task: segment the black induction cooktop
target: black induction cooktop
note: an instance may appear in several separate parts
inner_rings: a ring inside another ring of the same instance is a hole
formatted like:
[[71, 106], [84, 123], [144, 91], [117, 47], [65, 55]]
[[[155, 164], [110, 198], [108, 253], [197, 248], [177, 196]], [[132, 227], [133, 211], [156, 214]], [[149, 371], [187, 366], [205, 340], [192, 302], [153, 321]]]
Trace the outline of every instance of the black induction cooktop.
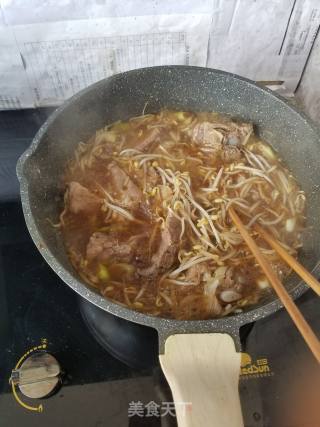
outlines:
[[[155, 331], [138, 328], [134, 325], [105, 313], [101, 313], [83, 301], [49, 268], [34, 245], [26, 229], [20, 201], [18, 182], [15, 173], [15, 165], [20, 154], [27, 148], [36, 132], [52, 110], [51, 109], [0, 112], [0, 427], [75, 426], [79, 427], [126, 426], [175, 426], [176, 422], [171, 403], [172, 397], [157, 360], [157, 339]], [[243, 348], [246, 354], [240, 381], [240, 391], [245, 427], [320, 427], [320, 422], [311, 410], [304, 413], [303, 424], [298, 415], [292, 416], [296, 408], [293, 390], [300, 387], [301, 379], [318, 371], [318, 367], [286, 313], [282, 311], [241, 330]], [[10, 376], [14, 379], [13, 370], [22, 366], [29, 356], [50, 353], [57, 361], [60, 367], [59, 382], [46, 398], [30, 398], [20, 392], [19, 387], [9, 383]], [[298, 300], [299, 307], [318, 335], [320, 331], [319, 303], [313, 292], [309, 291]], [[91, 321], [98, 316], [101, 327], [98, 331]]]

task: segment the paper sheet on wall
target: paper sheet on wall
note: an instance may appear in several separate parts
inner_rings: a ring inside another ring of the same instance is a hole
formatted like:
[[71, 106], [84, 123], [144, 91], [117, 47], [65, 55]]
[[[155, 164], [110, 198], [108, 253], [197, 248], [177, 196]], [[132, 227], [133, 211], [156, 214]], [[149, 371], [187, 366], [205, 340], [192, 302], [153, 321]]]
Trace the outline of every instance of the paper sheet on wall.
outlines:
[[[80, 89], [102, 78], [117, 72], [148, 65], [181, 64], [201, 65], [226, 70], [255, 80], [280, 81], [279, 89], [285, 94], [292, 94], [299, 82], [320, 23], [320, 0], [196, 0], [182, 0], [175, 2], [167, 0], [74, 0], [0, 0], [0, 109], [50, 105], [57, 105]], [[1, 21], [1, 9], [4, 17]]]
[[14, 36], [11, 29], [6, 26], [0, 10], [0, 109], [17, 109], [22, 107], [30, 107], [34, 106], [34, 98], [29, 86], [21, 59], [19, 51], [16, 44]]
[[17, 25], [13, 27], [15, 36], [23, 61], [31, 88], [34, 95], [34, 101], [36, 106], [56, 105], [88, 85], [113, 74], [136, 68], [158, 65], [177, 64], [206, 65], [210, 20], [210, 16], [205, 14], [187, 15], [169, 15], [122, 17], [54, 22], [42, 24]]
[[283, 82], [283, 88], [287, 94], [293, 93], [299, 82], [320, 24], [320, 4], [319, 0], [259, 0], [254, 1], [250, 0], [215, 0], [216, 11], [213, 15], [213, 21], [211, 27], [207, 66], [229, 71], [256, 80]]
[[[213, 0], [181, 0], [177, 1], [167, 0], [68, 0], [0, 0], [4, 13], [7, 24], [14, 25], [22, 25], [69, 20], [88, 19], [93, 19], [111, 17], [127, 17], [156, 15], [185, 14], [212, 14]], [[226, 3], [231, 0], [221, 0]]]

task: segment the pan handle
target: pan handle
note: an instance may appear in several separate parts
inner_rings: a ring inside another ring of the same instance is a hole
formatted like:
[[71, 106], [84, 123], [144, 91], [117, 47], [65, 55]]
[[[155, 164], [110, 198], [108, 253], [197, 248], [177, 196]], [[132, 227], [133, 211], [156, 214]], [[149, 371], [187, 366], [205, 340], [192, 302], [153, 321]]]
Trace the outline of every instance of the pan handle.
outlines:
[[234, 342], [230, 335], [219, 333], [203, 333], [201, 334], [182, 334], [170, 336], [165, 343], [165, 353], [159, 356], [162, 369], [170, 386], [174, 399], [179, 427], [244, 427], [238, 389], [241, 359], [241, 354], [236, 352]]

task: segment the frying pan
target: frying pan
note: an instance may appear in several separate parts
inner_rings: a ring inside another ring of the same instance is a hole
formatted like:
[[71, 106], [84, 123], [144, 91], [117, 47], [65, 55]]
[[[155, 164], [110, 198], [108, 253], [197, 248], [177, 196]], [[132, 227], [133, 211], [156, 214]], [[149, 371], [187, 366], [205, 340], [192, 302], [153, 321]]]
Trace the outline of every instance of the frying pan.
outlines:
[[[100, 308], [125, 319], [155, 328], [159, 335], [160, 363], [171, 387], [176, 405], [179, 426], [243, 426], [238, 390], [240, 359], [239, 328], [244, 324], [258, 320], [279, 309], [282, 305], [273, 293], [268, 294], [255, 306], [242, 313], [219, 319], [192, 321], [183, 321], [152, 317], [112, 303], [84, 284], [69, 262], [63, 244], [61, 236], [49, 223], [47, 219], [57, 222], [62, 203], [61, 189], [59, 185], [67, 160], [71, 157], [79, 141], [85, 141], [98, 129], [119, 119], [124, 120], [141, 114], [145, 104], [147, 113], [157, 112], [163, 108], [196, 111], [219, 111], [254, 123], [255, 130], [261, 137], [270, 142], [294, 173], [307, 195], [308, 207], [307, 218], [312, 230], [304, 239], [304, 246], [300, 259], [307, 269], [315, 274], [319, 271], [320, 240], [319, 211], [320, 203], [319, 132], [313, 123], [289, 103], [267, 89], [260, 87], [251, 81], [229, 73], [205, 68], [182, 66], [165, 66], [128, 71], [98, 82], [72, 97], [53, 113], [36, 135], [30, 147], [18, 161], [17, 172], [20, 182], [22, 203], [27, 226], [35, 243], [45, 259], [62, 280], [83, 297]], [[307, 287], [293, 274], [287, 281], [287, 288], [292, 298], [298, 297]]]

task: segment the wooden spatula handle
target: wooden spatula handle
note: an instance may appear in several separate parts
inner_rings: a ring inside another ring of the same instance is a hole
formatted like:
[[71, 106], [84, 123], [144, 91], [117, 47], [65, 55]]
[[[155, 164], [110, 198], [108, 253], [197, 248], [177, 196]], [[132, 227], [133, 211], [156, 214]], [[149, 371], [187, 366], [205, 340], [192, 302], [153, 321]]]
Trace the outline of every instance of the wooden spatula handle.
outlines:
[[178, 422], [178, 427], [243, 427], [243, 422], [238, 387], [241, 357], [236, 351], [233, 339], [228, 334], [212, 333], [203, 333], [201, 334], [182, 334], [170, 336], [165, 343], [165, 354], [159, 356], [162, 369], [170, 385], [175, 403]]

